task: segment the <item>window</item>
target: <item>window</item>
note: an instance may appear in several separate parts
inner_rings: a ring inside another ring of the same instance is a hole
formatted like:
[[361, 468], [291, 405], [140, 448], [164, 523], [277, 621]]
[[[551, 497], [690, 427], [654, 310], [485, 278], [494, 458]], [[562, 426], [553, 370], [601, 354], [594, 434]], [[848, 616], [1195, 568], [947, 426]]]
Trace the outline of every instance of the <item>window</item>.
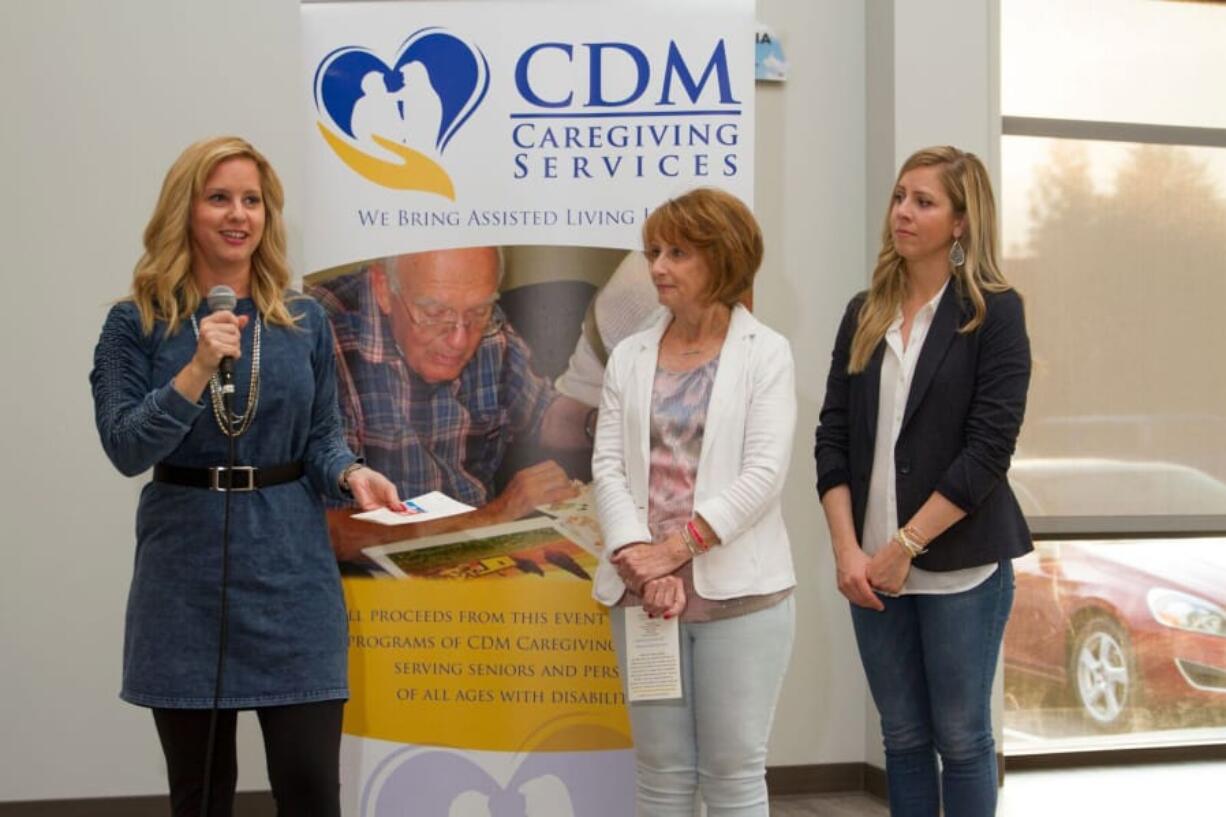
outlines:
[[1033, 517], [1104, 516], [1103, 529], [1116, 529], [1124, 517], [1167, 516], [1226, 516], [1226, 263], [1226, 148], [1005, 136], [1002, 147], [1003, 244], [1005, 272], [1025, 296], [1035, 363], [1027, 417], [1011, 479], [1027, 513]]
[[1010, 479], [1039, 539], [1036, 553], [1018, 561], [1016, 603], [1005, 641], [1006, 685], [1005, 751], [1009, 754], [1159, 743], [1226, 742], [1226, 361], [1226, 112], [1215, 77], [1226, 76], [1226, 4], [1137, 0], [1001, 0], [1002, 228], [1005, 272], [1025, 296], [1034, 361], [1029, 407]]
[[1158, 0], [1001, 0], [1001, 106], [1004, 116], [1226, 129], [1226, 105], [1222, 105], [1220, 79], [1226, 75], [1225, 23], [1226, 3], [1181, 3]]

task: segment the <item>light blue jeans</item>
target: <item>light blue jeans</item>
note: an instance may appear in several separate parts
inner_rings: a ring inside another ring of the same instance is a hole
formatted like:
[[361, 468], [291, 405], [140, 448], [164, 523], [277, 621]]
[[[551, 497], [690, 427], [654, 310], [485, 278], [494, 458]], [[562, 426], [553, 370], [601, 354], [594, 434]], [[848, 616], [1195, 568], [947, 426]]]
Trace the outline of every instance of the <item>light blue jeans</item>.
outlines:
[[[767, 743], [784, 673], [789, 661], [795, 626], [794, 598], [790, 596], [772, 607], [742, 616], [710, 622], [680, 624], [682, 699], [642, 702], [628, 704], [635, 748], [637, 795], [638, 817], [694, 817], [696, 794], [700, 792], [709, 817], [760, 817], [769, 814], [765, 778]], [[613, 608], [610, 617], [623, 680], [626, 674], [624, 609]]]

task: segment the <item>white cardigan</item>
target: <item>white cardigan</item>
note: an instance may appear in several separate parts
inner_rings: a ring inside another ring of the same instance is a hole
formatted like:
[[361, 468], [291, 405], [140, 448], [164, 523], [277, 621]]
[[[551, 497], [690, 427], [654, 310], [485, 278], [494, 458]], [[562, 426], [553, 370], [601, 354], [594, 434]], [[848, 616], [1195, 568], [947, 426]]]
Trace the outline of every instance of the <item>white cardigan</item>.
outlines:
[[[781, 512], [780, 495], [788, 468], [796, 416], [793, 356], [786, 338], [758, 321], [745, 307], [737, 306], [733, 311], [710, 395], [695, 486], [694, 509], [713, 529], [723, 543], [694, 559], [694, 587], [703, 598], [725, 599], [776, 592], [796, 584], [789, 543]], [[597, 510], [604, 546], [592, 594], [605, 605], [614, 605], [626, 590], [608, 556], [627, 544], [652, 541], [647, 522], [651, 401], [660, 341], [672, 318], [666, 311], [653, 326], [625, 339], [613, 350], [605, 374], [592, 463]]]

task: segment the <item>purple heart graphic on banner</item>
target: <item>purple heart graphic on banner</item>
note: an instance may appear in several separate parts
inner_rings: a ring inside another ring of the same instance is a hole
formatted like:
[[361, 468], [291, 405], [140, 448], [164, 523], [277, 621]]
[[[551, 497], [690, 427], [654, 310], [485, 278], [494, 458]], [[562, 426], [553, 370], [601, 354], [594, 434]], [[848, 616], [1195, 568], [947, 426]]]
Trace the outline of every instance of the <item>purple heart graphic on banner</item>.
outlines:
[[537, 752], [518, 756], [518, 763], [504, 785], [480, 763], [456, 750], [409, 747], [389, 755], [372, 776], [362, 796], [361, 817], [401, 817], [408, 812], [421, 817], [624, 817], [632, 807], [632, 790], [626, 783], [633, 780], [633, 751], [601, 752]]

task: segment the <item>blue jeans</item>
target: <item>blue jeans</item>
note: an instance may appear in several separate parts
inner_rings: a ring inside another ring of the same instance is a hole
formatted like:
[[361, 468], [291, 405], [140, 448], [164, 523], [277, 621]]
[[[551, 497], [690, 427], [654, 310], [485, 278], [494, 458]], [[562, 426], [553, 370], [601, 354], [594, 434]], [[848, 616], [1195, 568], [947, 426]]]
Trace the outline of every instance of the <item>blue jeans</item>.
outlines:
[[[790, 654], [795, 628], [794, 597], [790, 596], [774, 606], [745, 615], [711, 622], [680, 623], [682, 699], [640, 702], [628, 704], [635, 748], [638, 817], [694, 817], [696, 794], [700, 792], [709, 817], [765, 817], [768, 813], [765, 767], [768, 736]], [[622, 675], [625, 680], [625, 610], [613, 608], [610, 617]]]
[[1004, 628], [1012, 605], [1014, 583], [1012, 565], [1006, 559], [989, 579], [967, 591], [945, 595], [907, 595], [896, 598], [883, 597], [884, 613], [851, 605], [853, 627], [872, 695], [881, 717], [891, 817], [937, 817], [943, 800], [945, 817], [989, 817], [995, 813], [997, 796], [997, 768], [990, 712], [991, 690]]

